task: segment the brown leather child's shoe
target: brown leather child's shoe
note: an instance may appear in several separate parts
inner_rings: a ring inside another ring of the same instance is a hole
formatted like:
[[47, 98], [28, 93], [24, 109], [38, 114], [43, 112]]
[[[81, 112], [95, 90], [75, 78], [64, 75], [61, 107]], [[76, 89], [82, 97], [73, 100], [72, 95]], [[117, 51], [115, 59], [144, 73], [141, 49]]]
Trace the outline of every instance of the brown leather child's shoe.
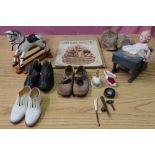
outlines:
[[68, 65], [65, 69], [65, 71], [60, 80], [60, 82], [58, 88], [58, 94], [65, 97], [69, 97], [72, 93], [73, 82], [74, 78], [74, 68], [72, 66]]
[[73, 92], [74, 95], [80, 97], [84, 96], [88, 93], [89, 87], [89, 83], [87, 73], [84, 67], [83, 66], [79, 66], [76, 72], [74, 77]]

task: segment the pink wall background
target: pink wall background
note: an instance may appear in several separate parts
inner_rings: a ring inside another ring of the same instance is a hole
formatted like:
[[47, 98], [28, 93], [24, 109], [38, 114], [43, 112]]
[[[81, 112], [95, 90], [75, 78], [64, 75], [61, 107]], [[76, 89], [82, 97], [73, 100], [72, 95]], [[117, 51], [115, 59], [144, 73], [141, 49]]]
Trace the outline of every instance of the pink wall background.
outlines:
[[153, 37], [155, 37], [155, 26], [0, 26], [0, 32], [1, 36], [6, 30], [10, 30], [13, 29], [21, 31], [23, 34], [40, 33], [50, 34], [61, 35], [68, 35], [85, 34], [100, 34], [105, 30], [110, 29], [120, 33], [131, 34], [137, 34], [144, 30], [151, 30]]

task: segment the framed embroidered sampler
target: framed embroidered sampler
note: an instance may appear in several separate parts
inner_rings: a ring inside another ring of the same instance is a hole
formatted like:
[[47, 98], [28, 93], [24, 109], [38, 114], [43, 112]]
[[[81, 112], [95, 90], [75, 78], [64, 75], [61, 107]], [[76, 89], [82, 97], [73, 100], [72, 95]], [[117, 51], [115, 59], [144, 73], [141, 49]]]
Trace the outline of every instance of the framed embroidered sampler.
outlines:
[[97, 38], [88, 39], [84, 38], [77, 38], [73, 39], [66, 38], [68, 39], [63, 39], [59, 41], [59, 44], [55, 61], [55, 67], [64, 67], [68, 65], [71, 65], [75, 67], [82, 65], [86, 67], [105, 67], [105, 63], [103, 57], [103, 53], [101, 49], [100, 45]]

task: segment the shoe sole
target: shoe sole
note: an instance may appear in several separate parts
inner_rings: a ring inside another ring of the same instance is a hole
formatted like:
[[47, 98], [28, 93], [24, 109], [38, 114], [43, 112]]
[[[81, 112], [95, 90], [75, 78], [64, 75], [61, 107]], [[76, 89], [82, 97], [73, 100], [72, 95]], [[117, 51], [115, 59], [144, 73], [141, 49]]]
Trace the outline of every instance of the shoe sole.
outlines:
[[67, 95], [63, 95], [58, 93], [60, 96], [65, 97], [70, 97], [71, 95], [72, 94]]
[[41, 89], [38, 87], [42, 92], [47, 93], [50, 91], [51, 91], [52, 88], [48, 90]]
[[57, 91], [58, 94], [63, 97], [70, 97], [72, 94], [72, 89], [68, 95], [64, 95], [60, 93]]
[[86, 93], [81, 95], [73, 93], [73, 96], [81, 97], [85, 97], [88, 93], [88, 90]]
[[42, 88], [38, 86], [39, 89], [45, 93], [47, 93], [52, 90], [53, 86], [54, 88], [54, 83], [50, 88], [46, 89], [42, 89]]

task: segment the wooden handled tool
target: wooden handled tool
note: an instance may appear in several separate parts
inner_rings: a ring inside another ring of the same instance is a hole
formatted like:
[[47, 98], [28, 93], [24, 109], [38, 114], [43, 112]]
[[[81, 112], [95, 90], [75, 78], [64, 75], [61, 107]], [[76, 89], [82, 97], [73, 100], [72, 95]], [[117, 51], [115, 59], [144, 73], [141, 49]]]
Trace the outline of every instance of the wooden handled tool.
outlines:
[[102, 96], [100, 96], [101, 102], [102, 100], [103, 107], [101, 109], [102, 112], [107, 112], [107, 114], [110, 118], [111, 116], [111, 115], [108, 108], [107, 104], [104, 97]]
[[94, 101], [94, 108], [96, 113], [96, 117], [98, 125], [99, 127], [100, 125], [98, 112], [98, 98], [95, 98]]

